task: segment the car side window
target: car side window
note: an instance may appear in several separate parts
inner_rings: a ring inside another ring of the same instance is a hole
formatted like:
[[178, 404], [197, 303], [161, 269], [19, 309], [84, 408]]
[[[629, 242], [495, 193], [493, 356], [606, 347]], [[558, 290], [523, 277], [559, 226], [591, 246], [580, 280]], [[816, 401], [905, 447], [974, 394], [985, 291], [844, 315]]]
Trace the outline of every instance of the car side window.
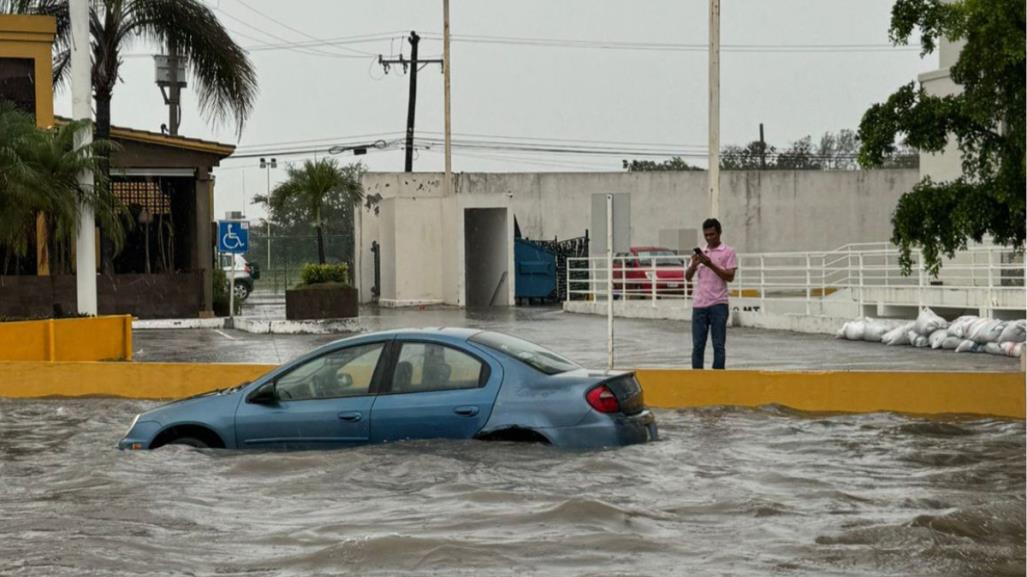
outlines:
[[392, 393], [407, 393], [455, 389], [466, 389], [480, 387], [485, 368], [483, 363], [470, 355], [443, 345], [431, 343], [402, 343], [392, 380]]
[[341, 349], [313, 359], [296, 368], [278, 379], [276, 385], [276, 392], [280, 400], [293, 401], [365, 395], [369, 392], [373, 376], [384, 346], [381, 342]]

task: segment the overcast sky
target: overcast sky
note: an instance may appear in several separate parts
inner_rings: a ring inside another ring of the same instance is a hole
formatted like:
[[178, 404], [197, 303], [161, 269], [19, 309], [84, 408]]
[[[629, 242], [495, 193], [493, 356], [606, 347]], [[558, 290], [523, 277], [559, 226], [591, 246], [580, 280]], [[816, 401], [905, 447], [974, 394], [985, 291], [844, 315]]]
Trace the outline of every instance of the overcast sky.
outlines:
[[[707, 0], [451, 0], [452, 66], [452, 127], [455, 144], [488, 141], [490, 148], [454, 148], [453, 169], [458, 172], [619, 171], [628, 150], [679, 154], [703, 166], [707, 137]], [[377, 62], [377, 55], [410, 57], [405, 37], [414, 29], [422, 36], [419, 58], [441, 58], [442, 0], [206, 0], [238, 43], [249, 50], [258, 75], [259, 97], [239, 140], [233, 125], [210, 127], [196, 107], [195, 92], [184, 90], [180, 134], [238, 145], [238, 153], [266, 152], [279, 160], [279, 168], [270, 172], [271, 186], [285, 177], [284, 164], [315, 155], [286, 155], [285, 151], [384, 140], [389, 148], [356, 158], [344, 152], [336, 157], [344, 162], [362, 160], [371, 171], [402, 171], [409, 78], [396, 66], [386, 75]], [[856, 127], [865, 109], [920, 73], [937, 68], [936, 54], [921, 60], [918, 50], [889, 48], [887, 32], [892, 0], [721, 0], [721, 145], [744, 144], [758, 137], [758, 124], [764, 123], [767, 143], [782, 147], [803, 136]], [[127, 49], [112, 103], [113, 124], [158, 132], [168, 113], [154, 79], [153, 55], [160, 48], [138, 42]], [[240, 209], [253, 219], [264, 215], [249, 199], [266, 189], [267, 173], [258, 167], [259, 159], [229, 159], [216, 172], [215, 216]], [[418, 74], [417, 138], [441, 139], [443, 128], [443, 79], [439, 65], [428, 65]], [[442, 171], [442, 145], [426, 142], [415, 158], [415, 171]], [[501, 150], [494, 145], [555, 148], [602, 147], [612, 155], [580, 155]], [[70, 92], [64, 89], [56, 102], [57, 114], [71, 116]]]

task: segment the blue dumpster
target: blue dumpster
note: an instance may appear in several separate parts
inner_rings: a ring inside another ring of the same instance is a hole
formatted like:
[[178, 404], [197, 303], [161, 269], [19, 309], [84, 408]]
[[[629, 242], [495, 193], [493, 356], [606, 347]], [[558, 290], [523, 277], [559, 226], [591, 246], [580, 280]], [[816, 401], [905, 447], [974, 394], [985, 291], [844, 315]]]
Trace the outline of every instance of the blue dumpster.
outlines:
[[515, 298], [520, 299], [546, 299], [554, 296], [557, 287], [556, 268], [556, 255], [546, 248], [523, 239], [515, 239], [515, 267], [516, 271], [515, 288]]

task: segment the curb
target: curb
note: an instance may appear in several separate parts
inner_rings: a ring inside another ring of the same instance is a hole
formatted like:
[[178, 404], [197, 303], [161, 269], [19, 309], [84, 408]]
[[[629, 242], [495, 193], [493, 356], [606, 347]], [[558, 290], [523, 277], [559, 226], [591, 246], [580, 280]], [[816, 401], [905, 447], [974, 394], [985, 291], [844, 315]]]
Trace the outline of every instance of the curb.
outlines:
[[359, 318], [297, 321], [265, 319], [250, 317], [191, 319], [160, 319], [134, 320], [132, 324], [133, 330], [202, 329], [232, 329], [255, 334], [320, 334], [357, 333], [363, 330]]

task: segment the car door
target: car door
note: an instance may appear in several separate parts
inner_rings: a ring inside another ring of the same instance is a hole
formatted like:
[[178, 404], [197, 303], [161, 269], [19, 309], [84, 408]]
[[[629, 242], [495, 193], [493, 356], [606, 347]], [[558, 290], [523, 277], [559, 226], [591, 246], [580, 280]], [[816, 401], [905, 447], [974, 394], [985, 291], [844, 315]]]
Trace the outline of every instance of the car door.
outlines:
[[305, 361], [258, 389], [241, 403], [236, 415], [237, 446], [244, 448], [278, 448], [299, 449], [343, 447], [367, 442], [370, 437], [371, 410], [386, 342], [372, 342], [341, 348]]
[[405, 439], [449, 438], [471, 438], [482, 428], [490, 416], [502, 379], [502, 368], [497, 362], [447, 342], [397, 339], [393, 344], [391, 365], [382, 382], [382, 389], [373, 406], [371, 417], [371, 436], [373, 441], [393, 441]]

